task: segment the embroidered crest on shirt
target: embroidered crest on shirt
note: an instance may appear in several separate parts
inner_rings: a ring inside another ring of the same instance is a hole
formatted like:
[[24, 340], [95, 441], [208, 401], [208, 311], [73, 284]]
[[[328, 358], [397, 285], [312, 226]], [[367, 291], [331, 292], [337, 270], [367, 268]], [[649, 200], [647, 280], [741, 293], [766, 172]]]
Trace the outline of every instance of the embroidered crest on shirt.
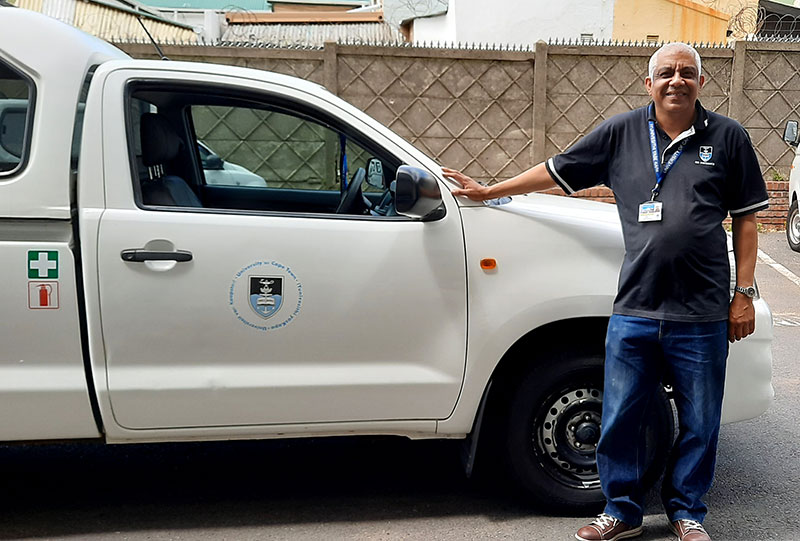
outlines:
[[699, 146], [699, 155], [700, 161], [695, 161], [695, 164], [700, 165], [704, 165], [711, 166], [716, 165], [711, 161], [713, 154], [713, 146]]

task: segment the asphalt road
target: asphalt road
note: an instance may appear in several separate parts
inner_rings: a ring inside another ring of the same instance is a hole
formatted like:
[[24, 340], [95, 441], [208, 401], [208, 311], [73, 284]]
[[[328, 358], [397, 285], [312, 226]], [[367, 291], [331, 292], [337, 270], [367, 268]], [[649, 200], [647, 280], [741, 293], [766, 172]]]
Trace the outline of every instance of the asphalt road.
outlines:
[[[500, 539], [545, 541], [573, 539], [573, 532], [585, 522], [583, 518], [546, 516], [501, 491], [487, 489], [465, 479], [459, 464], [457, 442], [413, 441], [397, 438], [339, 438], [269, 442], [244, 442], [134, 446], [50, 445], [0, 448], [0, 539], [175, 540], [261, 540], [284, 539], [319, 540], [447, 540]], [[775, 313], [774, 369], [775, 403], [768, 413], [751, 421], [722, 427], [716, 482], [707, 498], [711, 511], [705, 523], [715, 541], [800, 540], [800, 362], [800, 287], [769, 265], [759, 261], [757, 275], [761, 291]], [[781, 232], [760, 235], [762, 251], [787, 270], [800, 277], [800, 255], [790, 251]], [[655, 495], [651, 494], [643, 541], [672, 541]]]

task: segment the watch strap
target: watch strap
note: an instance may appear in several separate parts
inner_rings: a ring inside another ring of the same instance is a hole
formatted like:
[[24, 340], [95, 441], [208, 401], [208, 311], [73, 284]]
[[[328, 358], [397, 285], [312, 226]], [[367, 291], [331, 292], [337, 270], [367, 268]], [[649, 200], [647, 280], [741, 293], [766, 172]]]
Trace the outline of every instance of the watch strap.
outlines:
[[754, 286], [750, 286], [744, 287], [736, 285], [734, 289], [739, 292], [750, 298], [756, 298], [756, 291]]

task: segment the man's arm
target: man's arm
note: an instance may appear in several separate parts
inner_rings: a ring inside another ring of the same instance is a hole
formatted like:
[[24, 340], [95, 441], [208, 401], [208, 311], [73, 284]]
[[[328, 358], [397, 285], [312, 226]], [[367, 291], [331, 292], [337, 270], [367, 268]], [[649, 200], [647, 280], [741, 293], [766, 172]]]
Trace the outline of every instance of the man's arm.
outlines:
[[451, 192], [457, 196], [465, 196], [472, 200], [479, 201], [549, 189], [557, 186], [547, 170], [543, 162], [518, 175], [490, 186], [483, 186], [459, 171], [442, 167], [445, 177], [455, 180], [462, 187]]
[[[755, 213], [732, 218], [733, 247], [736, 266], [736, 285], [743, 287], [754, 285], [754, 276], [758, 246], [758, 239]], [[741, 293], [735, 292], [729, 308], [729, 314], [728, 337], [730, 342], [737, 341], [753, 333], [755, 329], [755, 312], [752, 299]]]

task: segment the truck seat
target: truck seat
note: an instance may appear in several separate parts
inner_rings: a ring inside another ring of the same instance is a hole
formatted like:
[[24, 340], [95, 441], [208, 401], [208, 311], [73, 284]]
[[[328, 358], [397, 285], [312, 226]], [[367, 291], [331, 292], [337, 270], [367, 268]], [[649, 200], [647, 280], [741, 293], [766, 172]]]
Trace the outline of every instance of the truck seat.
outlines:
[[141, 117], [140, 130], [141, 138], [142, 160], [148, 171], [149, 179], [142, 181], [141, 186], [144, 205], [157, 205], [187, 207], [202, 207], [200, 200], [184, 179], [176, 175], [164, 174], [164, 165], [175, 159], [184, 148], [183, 142], [164, 116], [156, 113], [144, 113]]

